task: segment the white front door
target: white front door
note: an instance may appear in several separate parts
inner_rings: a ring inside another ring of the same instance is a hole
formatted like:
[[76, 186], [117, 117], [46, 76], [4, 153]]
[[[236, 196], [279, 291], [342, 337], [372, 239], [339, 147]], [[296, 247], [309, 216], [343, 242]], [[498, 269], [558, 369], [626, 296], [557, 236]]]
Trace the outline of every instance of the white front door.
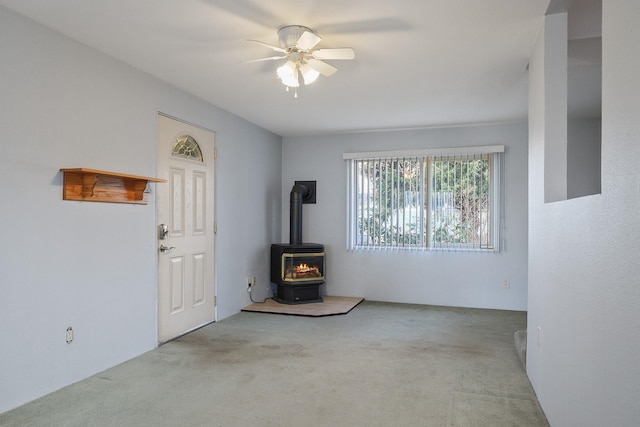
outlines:
[[158, 176], [167, 179], [167, 185], [157, 185], [158, 275], [158, 342], [165, 342], [215, 320], [214, 227], [214, 132], [158, 114]]

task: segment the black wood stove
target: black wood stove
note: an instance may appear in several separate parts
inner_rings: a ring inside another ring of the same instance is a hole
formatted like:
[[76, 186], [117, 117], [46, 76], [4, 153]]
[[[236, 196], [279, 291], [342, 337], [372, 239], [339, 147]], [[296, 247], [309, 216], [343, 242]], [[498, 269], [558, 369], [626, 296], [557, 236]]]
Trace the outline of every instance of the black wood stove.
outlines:
[[319, 289], [324, 282], [325, 259], [324, 246], [320, 244], [310, 243], [302, 243], [302, 203], [315, 203], [315, 182], [296, 182], [290, 193], [290, 244], [271, 244], [271, 281], [277, 288], [277, 294], [272, 298], [280, 303], [295, 304], [323, 302]]

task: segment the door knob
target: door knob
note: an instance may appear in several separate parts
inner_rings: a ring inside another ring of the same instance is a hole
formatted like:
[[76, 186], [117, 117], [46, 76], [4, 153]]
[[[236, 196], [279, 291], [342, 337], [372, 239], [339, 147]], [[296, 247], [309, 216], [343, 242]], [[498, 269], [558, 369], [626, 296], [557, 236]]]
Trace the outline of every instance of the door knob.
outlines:
[[160, 252], [162, 252], [163, 253], [172, 249], [176, 249], [173, 246], [169, 247], [163, 244], [161, 244], [159, 248]]

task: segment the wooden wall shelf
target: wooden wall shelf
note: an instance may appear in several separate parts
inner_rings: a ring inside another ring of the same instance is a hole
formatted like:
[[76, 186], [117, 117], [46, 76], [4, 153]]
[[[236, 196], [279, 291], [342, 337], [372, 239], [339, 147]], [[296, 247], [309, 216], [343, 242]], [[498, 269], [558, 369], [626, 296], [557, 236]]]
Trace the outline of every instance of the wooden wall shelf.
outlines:
[[83, 168], [63, 168], [64, 179], [63, 188], [63, 200], [103, 202], [138, 204], [147, 204], [147, 198], [146, 187], [149, 182], [167, 182], [162, 179]]

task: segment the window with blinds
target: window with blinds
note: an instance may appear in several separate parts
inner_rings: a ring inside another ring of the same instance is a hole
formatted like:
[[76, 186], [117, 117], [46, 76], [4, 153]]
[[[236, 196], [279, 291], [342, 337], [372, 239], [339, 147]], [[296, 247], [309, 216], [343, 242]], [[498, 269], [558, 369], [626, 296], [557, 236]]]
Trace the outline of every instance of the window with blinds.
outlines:
[[348, 249], [421, 249], [497, 251], [500, 210], [500, 155], [504, 150], [504, 146], [491, 146], [436, 150], [418, 150], [389, 152], [345, 153], [344, 157], [348, 162]]

